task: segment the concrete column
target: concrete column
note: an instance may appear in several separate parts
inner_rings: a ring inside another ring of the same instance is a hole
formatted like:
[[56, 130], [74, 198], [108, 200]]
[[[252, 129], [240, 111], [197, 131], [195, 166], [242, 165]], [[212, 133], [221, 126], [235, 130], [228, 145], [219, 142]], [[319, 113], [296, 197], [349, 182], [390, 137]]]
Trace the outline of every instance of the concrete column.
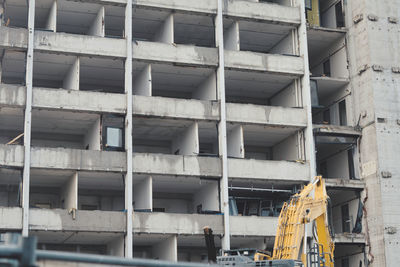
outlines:
[[245, 158], [244, 141], [243, 129], [242, 125], [236, 125], [238, 126], [234, 126], [234, 128], [230, 130], [227, 136], [227, 141], [228, 145], [227, 147], [228, 155], [229, 157], [240, 158]]
[[64, 89], [79, 90], [80, 76], [80, 61], [79, 57], [77, 57], [73, 64], [72, 64], [63, 80], [63, 87]]
[[225, 49], [230, 50], [239, 51], [240, 49], [240, 43], [239, 28], [239, 24], [236, 20], [224, 33], [224, 45]]
[[30, 162], [31, 156], [30, 152], [31, 148], [31, 134], [32, 112], [32, 98], [33, 76], [34, 31], [35, 25], [34, 26], [35, 18], [35, 0], [28, 0], [28, 41], [27, 52], [25, 80], [26, 86], [26, 101], [24, 121], [24, 156], [23, 179], [22, 206], [23, 210], [22, 219], [23, 224], [22, 227], [22, 236], [28, 236], [29, 230], [29, 200], [30, 178]]
[[105, 9], [103, 5], [98, 12], [89, 29], [87, 33], [89, 35], [104, 37], [105, 35]]
[[127, 0], [125, 11], [125, 36], [127, 52], [125, 63], [125, 85], [126, 103], [127, 107], [125, 119], [125, 146], [127, 162], [127, 172], [125, 178], [125, 196], [126, 224], [127, 228], [125, 238], [125, 257], [130, 258], [133, 256], [133, 204], [132, 206], [133, 198], [133, 172], [132, 127], [133, 100], [132, 93], [132, 60], [133, 56], [132, 33], [132, 0]]
[[153, 203], [153, 199], [152, 192], [153, 194], [152, 178], [153, 177], [149, 176], [145, 178], [144, 177], [143, 181], [136, 183], [133, 187], [133, 191], [134, 189], [133, 195], [135, 206], [135, 210], [148, 211], [152, 211]]
[[64, 184], [61, 188], [60, 201], [62, 203], [64, 203], [62, 208], [65, 209], [69, 210], [73, 209], [77, 210], [78, 208], [78, 172], [75, 172]]
[[173, 154], [186, 155], [197, 155], [199, 152], [199, 143], [198, 128], [198, 124], [199, 123], [195, 122], [194, 123], [184, 130], [184, 132], [175, 137], [175, 138], [172, 142], [171, 150]]
[[171, 44], [174, 43], [174, 18], [173, 14], [170, 14], [163, 23], [156, 33], [153, 39], [154, 42], [159, 42]]
[[216, 73], [214, 72], [202, 83], [201, 83], [199, 87], [193, 92], [192, 97], [192, 98], [202, 100], [216, 100], [217, 96], [217, 84]]
[[135, 95], [148, 96], [152, 96], [152, 83], [151, 66], [149, 63], [134, 80], [133, 83], [133, 94]]
[[202, 211], [219, 211], [219, 194], [218, 190], [219, 190], [217, 181], [216, 183], [208, 184], [204, 186], [194, 194], [193, 201], [193, 210], [196, 211], [199, 204], [202, 208]]
[[58, 1], [54, 0], [50, 9], [46, 23], [45, 28], [46, 29], [51, 31], [56, 32], [57, 18], [57, 2]]
[[100, 115], [97, 120], [93, 123], [88, 131], [85, 136], [83, 146], [84, 144], [84, 149], [93, 150], [97, 150], [97, 151], [101, 150], [101, 120]]
[[220, 103], [220, 119], [218, 127], [219, 155], [221, 159], [221, 166], [222, 174], [220, 186], [221, 207], [221, 211], [224, 215], [224, 232], [221, 244], [223, 250], [230, 250], [230, 233], [229, 210], [228, 174], [227, 142], [226, 117], [225, 83], [225, 72], [224, 49], [223, 20], [223, 4], [222, 0], [217, 0], [218, 7], [217, 10], [217, 15], [215, 19], [216, 31], [215, 29], [216, 39], [216, 46], [218, 49], [218, 56], [219, 65], [217, 71], [217, 85], [218, 99]]
[[302, 92], [303, 107], [307, 110], [307, 125], [304, 136], [306, 153], [305, 152], [306, 159], [309, 163], [310, 167], [310, 181], [316, 174], [316, 164], [315, 147], [313, 135], [312, 118], [311, 96], [310, 81], [310, 76], [308, 56], [308, 52], [307, 29], [305, 4], [304, 0], [294, 0], [295, 6], [299, 7], [301, 11], [301, 23], [297, 30], [298, 38], [298, 46], [299, 54], [304, 60], [304, 75], [300, 79], [299, 85], [301, 86]]
[[152, 255], [154, 259], [164, 260], [176, 262], [178, 260], [177, 257], [177, 237], [178, 236], [174, 235], [170, 237], [153, 246], [152, 249]]
[[110, 255], [114, 256], [123, 257], [124, 255], [124, 239], [122, 236], [114, 239], [110, 242], [107, 245], [107, 254]]

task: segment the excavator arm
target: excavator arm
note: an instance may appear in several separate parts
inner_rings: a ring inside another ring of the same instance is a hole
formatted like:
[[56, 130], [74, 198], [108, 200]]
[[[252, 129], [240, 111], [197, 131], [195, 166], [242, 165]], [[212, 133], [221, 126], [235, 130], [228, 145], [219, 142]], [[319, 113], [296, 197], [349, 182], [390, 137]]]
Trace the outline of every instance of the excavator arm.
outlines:
[[299, 193], [292, 196], [289, 203], [285, 203], [279, 216], [277, 233], [276, 235], [272, 259], [276, 260], [281, 259], [292, 259], [294, 260], [301, 259], [304, 265], [307, 266], [306, 239], [306, 224], [313, 222], [315, 223], [317, 235], [316, 237], [319, 250], [318, 257], [321, 259], [323, 266], [319, 261], [317, 266], [333, 267], [334, 263], [333, 259], [334, 245], [329, 228], [327, 212], [328, 197], [326, 192], [324, 180], [319, 176], [314, 179], [314, 181], [309, 184]]

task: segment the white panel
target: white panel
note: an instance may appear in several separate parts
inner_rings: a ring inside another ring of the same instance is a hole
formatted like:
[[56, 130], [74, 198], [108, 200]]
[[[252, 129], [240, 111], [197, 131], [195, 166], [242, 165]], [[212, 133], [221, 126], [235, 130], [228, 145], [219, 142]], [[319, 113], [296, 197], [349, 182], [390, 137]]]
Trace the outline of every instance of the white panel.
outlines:
[[152, 254], [154, 259], [157, 259], [171, 261], [177, 262], [177, 237], [174, 235], [164, 240], [157, 244], [152, 247]]
[[57, 2], [58, 1], [54, 0], [50, 10], [48, 16], [46, 23], [45, 29], [50, 30], [54, 32], [56, 32], [57, 16]]
[[239, 51], [240, 49], [239, 28], [239, 24], [238, 22], [234, 22], [224, 33], [224, 48], [228, 50], [230, 50]]
[[114, 256], [123, 257], [124, 255], [124, 239], [122, 236], [116, 238], [107, 244], [107, 254], [110, 255]]
[[156, 33], [152, 41], [166, 43], [170, 44], [174, 43], [174, 19], [173, 14], [170, 14]]
[[193, 93], [192, 97], [193, 99], [206, 100], [216, 100], [217, 91], [216, 88], [216, 74], [214, 71], [204, 82], [200, 84], [200, 85]]
[[231, 157], [240, 158], [244, 158], [245, 154], [244, 148], [243, 129], [244, 128], [241, 125], [235, 126], [232, 130], [228, 132], [227, 140], [228, 144], [227, 151], [228, 149], [228, 156]]
[[63, 208], [68, 210], [73, 209], [77, 209], [78, 207], [78, 172], [75, 172], [65, 183], [61, 188], [61, 195], [60, 199], [61, 203], [64, 202], [64, 206]]
[[152, 81], [151, 70], [151, 66], [149, 63], [135, 79], [133, 82], [133, 86], [132, 87], [134, 96], [135, 95], [148, 96], [152, 96]]
[[134, 206], [135, 210], [148, 210], [152, 211], [153, 204], [152, 189], [152, 177], [148, 176], [141, 181], [133, 186], [134, 191], [133, 195], [134, 201]]
[[190, 126], [181, 134], [175, 137], [175, 138], [172, 143], [171, 152], [175, 154], [184, 155], [197, 155], [199, 152], [199, 146], [198, 127], [198, 123], [196, 122]]
[[193, 199], [193, 209], [196, 213], [197, 209], [197, 205], [201, 205], [203, 211], [219, 211], [219, 201], [218, 184], [217, 182], [210, 184], [209, 184], [205, 186], [200, 190], [195, 193]]
[[99, 117], [93, 125], [91, 125], [90, 129], [89, 129], [84, 138], [84, 149], [93, 150], [101, 150], [101, 122], [100, 115]]
[[64, 78], [63, 83], [63, 88], [66, 89], [79, 90], [79, 86], [80, 68], [80, 61], [79, 57], [77, 57], [74, 63], [73, 63], [68, 71], [68, 72]]
[[97, 15], [93, 21], [91, 26], [89, 29], [87, 34], [90, 35], [98, 36], [103, 37], [105, 36], [105, 24], [104, 26], [105, 20], [105, 9], [103, 5], [98, 12]]

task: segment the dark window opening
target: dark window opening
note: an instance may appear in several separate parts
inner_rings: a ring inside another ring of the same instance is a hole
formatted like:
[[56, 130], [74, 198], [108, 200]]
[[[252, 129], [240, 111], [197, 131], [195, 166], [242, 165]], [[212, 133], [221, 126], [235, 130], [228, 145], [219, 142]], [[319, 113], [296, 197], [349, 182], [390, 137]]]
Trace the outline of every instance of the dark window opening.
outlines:
[[324, 62], [323, 63], [323, 75], [326, 76], [330, 77], [331, 75], [330, 59], [329, 59]]
[[323, 123], [326, 124], [330, 124], [331, 121], [330, 116], [330, 110], [328, 109], [324, 111], [323, 114]]
[[345, 100], [342, 100], [339, 104], [339, 115], [340, 125], [342, 126], [346, 126], [347, 124], [347, 119], [346, 104]]
[[356, 179], [355, 175], [354, 160], [353, 156], [354, 152], [354, 148], [352, 148], [348, 150], [348, 160], [349, 174], [349, 178], [352, 179]]
[[165, 212], [165, 208], [160, 208], [154, 207], [153, 210], [153, 212]]
[[341, 2], [340, 2], [335, 5], [336, 22], [337, 28], [344, 27], [344, 20], [342, 4]]
[[327, 166], [327, 162], [325, 161], [321, 162], [319, 165], [319, 169], [318, 173], [323, 177], [327, 177], [328, 176], [327, 173], [328, 175]]
[[349, 258], [343, 258], [341, 261], [341, 266], [344, 267], [349, 267]]
[[342, 232], [347, 233], [351, 232], [350, 231], [350, 222], [349, 209], [349, 205], [347, 204], [341, 206], [342, 224]]

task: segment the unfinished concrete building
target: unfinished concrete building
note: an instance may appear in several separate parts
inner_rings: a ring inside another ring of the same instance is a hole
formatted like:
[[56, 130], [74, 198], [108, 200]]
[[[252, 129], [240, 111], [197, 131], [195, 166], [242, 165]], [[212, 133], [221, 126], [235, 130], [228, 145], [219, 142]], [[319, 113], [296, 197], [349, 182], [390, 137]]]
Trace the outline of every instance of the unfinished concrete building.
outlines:
[[336, 266], [395, 266], [399, 259], [400, 200], [398, 196], [400, 140], [400, 93], [399, 33], [400, 5], [399, 0], [307, 0], [94, 0], [88, 1], [50, 0], [0, 0], [0, 230], [38, 236], [40, 249], [71, 251], [181, 261], [207, 261], [207, 253], [202, 234], [203, 226], [210, 226], [216, 235], [217, 247], [225, 248], [253, 247], [271, 250], [282, 203], [317, 174], [325, 176], [332, 205]]

